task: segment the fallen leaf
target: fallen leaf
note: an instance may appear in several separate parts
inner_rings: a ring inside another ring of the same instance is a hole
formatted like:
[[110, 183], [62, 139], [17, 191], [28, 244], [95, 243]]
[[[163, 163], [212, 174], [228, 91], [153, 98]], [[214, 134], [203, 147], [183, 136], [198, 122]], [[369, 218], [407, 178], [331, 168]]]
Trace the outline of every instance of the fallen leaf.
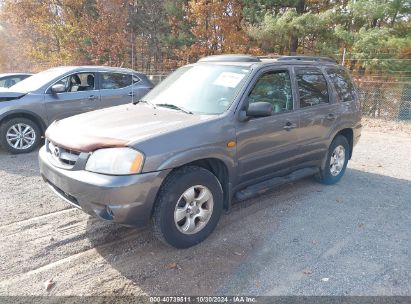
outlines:
[[319, 243], [319, 241], [317, 240], [313, 240], [310, 242], [314, 245], [320, 244]]
[[364, 226], [363, 222], [362, 224], [361, 222], [359, 225], [358, 223], [358, 228], [363, 228]]
[[44, 283], [44, 284], [46, 291], [50, 291], [55, 285], [57, 283], [53, 281], [53, 278], [52, 278], [48, 280]]
[[303, 273], [307, 275], [308, 275], [312, 274], [312, 270], [308, 268], [307, 268], [303, 270]]
[[166, 265], [167, 270], [168, 269], [177, 269], [178, 267], [176, 262], [172, 262]]
[[329, 278], [322, 278], [321, 281], [326, 282], [330, 281], [329, 280]]

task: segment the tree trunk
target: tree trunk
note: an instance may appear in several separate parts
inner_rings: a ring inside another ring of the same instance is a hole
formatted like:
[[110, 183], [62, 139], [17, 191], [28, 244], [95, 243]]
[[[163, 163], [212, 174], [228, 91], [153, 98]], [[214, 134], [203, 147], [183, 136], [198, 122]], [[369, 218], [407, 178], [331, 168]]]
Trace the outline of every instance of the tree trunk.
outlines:
[[[298, 41], [299, 43], [298, 36], [295, 34], [291, 34], [290, 38], [289, 49], [289, 55], [296, 55], [298, 47]], [[305, 4], [305, 0], [298, 0], [295, 7], [296, 11], [298, 15], [302, 15], [304, 12]]]

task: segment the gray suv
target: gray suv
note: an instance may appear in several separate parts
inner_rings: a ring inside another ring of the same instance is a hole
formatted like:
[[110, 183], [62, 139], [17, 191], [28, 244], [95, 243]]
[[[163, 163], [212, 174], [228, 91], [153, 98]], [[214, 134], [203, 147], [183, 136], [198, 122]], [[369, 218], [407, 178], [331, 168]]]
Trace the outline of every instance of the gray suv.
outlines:
[[46, 143], [39, 153], [41, 174], [52, 190], [65, 201], [89, 214], [105, 220], [129, 226], [143, 226], [151, 220], [157, 237], [164, 242], [178, 248], [185, 248], [203, 241], [215, 228], [223, 210], [229, 208], [232, 203], [264, 192], [277, 185], [313, 175], [323, 184], [334, 184], [341, 179], [361, 132], [360, 104], [348, 72], [330, 59], [313, 57], [282, 57], [275, 59], [262, 59], [249, 56], [224, 56], [205, 57], [196, 63], [178, 69], [140, 100], [130, 104], [96, 111], [54, 122], [46, 131]]
[[21, 153], [33, 151], [41, 141], [41, 137], [49, 124], [56, 120], [89, 111], [122, 104], [130, 103], [134, 98], [138, 99], [145, 95], [153, 86], [145, 75], [128, 69], [92, 66], [82, 67], [62, 67], [50, 69], [34, 75], [16, 84], [9, 89], [0, 90], [0, 144], [11, 153]]

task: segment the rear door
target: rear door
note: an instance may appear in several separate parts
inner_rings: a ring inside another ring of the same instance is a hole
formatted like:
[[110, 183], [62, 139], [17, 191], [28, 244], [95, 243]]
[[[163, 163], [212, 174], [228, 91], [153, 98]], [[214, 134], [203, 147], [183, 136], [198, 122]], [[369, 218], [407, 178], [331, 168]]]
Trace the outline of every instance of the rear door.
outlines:
[[332, 93], [331, 87], [321, 69], [313, 67], [295, 67], [294, 70], [298, 96], [298, 103], [300, 118], [300, 128], [298, 136], [300, 143], [300, 152], [301, 162], [308, 162], [321, 160], [328, 148], [330, 132], [336, 123], [339, 115], [338, 106]]
[[109, 72], [101, 72], [99, 73], [101, 96], [101, 101], [102, 107], [107, 107], [130, 103], [133, 100], [138, 100], [142, 98], [148, 91], [146, 87], [140, 89], [140, 84], [142, 81], [135, 75], [129, 73]]
[[94, 110], [100, 108], [100, 94], [95, 85], [95, 80], [96, 74], [93, 72], [79, 72], [64, 77], [53, 84], [63, 84], [67, 91], [60, 93], [54, 93], [51, 91], [51, 87], [46, 91], [45, 98], [45, 105], [49, 121], [49, 122], [82, 113]]
[[245, 122], [238, 122], [236, 127], [237, 131], [237, 151], [239, 170], [239, 183], [243, 185], [275, 175], [282, 170], [286, 170], [298, 153], [297, 136], [297, 132], [299, 125], [299, 117], [298, 112], [294, 111], [294, 99], [289, 68], [282, 68], [280, 69], [271, 69], [265, 70], [256, 76], [255, 82], [246, 95], [245, 104], [250, 104], [254, 102], [269, 102], [273, 107], [273, 115], [266, 117], [252, 118]]
[[331, 81], [336, 93], [338, 101], [338, 113], [340, 120], [342, 124], [354, 125], [353, 121], [354, 122], [359, 121], [361, 112], [360, 109], [360, 105], [356, 91], [349, 74], [346, 70], [340, 67], [329, 67], [331, 68], [326, 68], [326, 72]]

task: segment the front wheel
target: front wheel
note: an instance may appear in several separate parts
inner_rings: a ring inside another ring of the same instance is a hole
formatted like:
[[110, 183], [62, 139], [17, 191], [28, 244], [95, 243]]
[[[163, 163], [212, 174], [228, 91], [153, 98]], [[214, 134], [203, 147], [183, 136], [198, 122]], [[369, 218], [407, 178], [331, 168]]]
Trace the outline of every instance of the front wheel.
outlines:
[[201, 242], [213, 231], [217, 224], [222, 212], [223, 202], [223, 191], [220, 183], [214, 174], [207, 170], [199, 167], [189, 166], [177, 170], [171, 173], [160, 190], [154, 209], [153, 218], [153, 226], [156, 237], [163, 242], [177, 248], [186, 248]]
[[36, 123], [29, 119], [25, 118], [13, 118], [3, 123], [0, 128], [0, 141], [2, 146], [12, 154], [17, 154], [30, 152], [37, 148], [40, 142], [41, 138], [41, 131], [39, 127]]
[[329, 148], [325, 165], [319, 172], [318, 179], [321, 183], [331, 185], [337, 183], [341, 179], [345, 172], [348, 163], [349, 155], [349, 145], [347, 139], [343, 136], [339, 135], [335, 137]]

